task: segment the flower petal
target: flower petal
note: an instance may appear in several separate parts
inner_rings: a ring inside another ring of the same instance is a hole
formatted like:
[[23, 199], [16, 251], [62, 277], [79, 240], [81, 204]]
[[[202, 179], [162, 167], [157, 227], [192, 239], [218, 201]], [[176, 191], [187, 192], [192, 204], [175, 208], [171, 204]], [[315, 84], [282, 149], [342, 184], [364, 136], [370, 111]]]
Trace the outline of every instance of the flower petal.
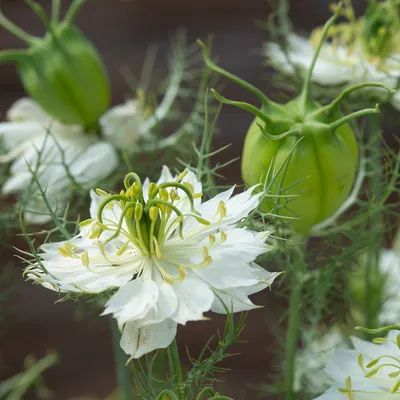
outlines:
[[18, 121], [16, 122], [24, 121], [41, 122], [50, 123], [53, 118], [42, 109], [40, 105], [30, 98], [25, 97], [16, 101], [7, 112], [7, 119], [11, 121]]
[[100, 123], [104, 137], [111, 143], [116, 146], [116, 147], [129, 152], [134, 150], [138, 141], [142, 135], [139, 130], [139, 126], [142, 120], [142, 117], [139, 104], [137, 100], [128, 100], [126, 103], [113, 107], [104, 114], [100, 119]]
[[88, 187], [94, 187], [99, 182], [111, 174], [116, 168], [119, 162], [117, 154], [113, 146], [103, 141], [102, 142], [98, 142], [88, 147], [76, 157], [73, 163], [71, 163], [70, 172], [79, 184]]
[[246, 286], [226, 289], [224, 290], [215, 290], [216, 295], [211, 310], [212, 311], [217, 313], [226, 314], [226, 311], [224, 305], [230, 310], [237, 312], [244, 311], [256, 308], [259, 308], [259, 306], [254, 305], [248, 297], [250, 295], [259, 292], [272, 284], [276, 277], [280, 275], [280, 273], [274, 272], [272, 273], [265, 270], [253, 262], [252, 267], [254, 270], [253, 274], [257, 276], [259, 280], [257, 284], [250, 286]]
[[187, 321], [203, 320], [204, 318], [203, 313], [210, 309], [214, 299], [214, 295], [208, 285], [199, 279], [189, 276], [187, 276], [182, 282], [174, 283], [172, 286], [178, 298], [178, 304], [177, 309], [174, 314], [172, 314], [171, 319], [180, 324], [185, 325]]
[[162, 322], [146, 326], [138, 327], [136, 322], [127, 322], [124, 327], [120, 343], [122, 349], [133, 358], [139, 358], [148, 353], [157, 349], [166, 348], [170, 345], [176, 336], [177, 328], [177, 324], [170, 319], [167, 319]]
[[102, 315], [112, 314], [117, 319], [119, 326], [120, 326], [129, 321], [139, 320], [145, 318], [148, 312], [156, 307], [159, 296], [159, 289], [157, 283], [149, 279], [134, 279], [123, 286], [111, 297], [106, 304], [105, 309]]

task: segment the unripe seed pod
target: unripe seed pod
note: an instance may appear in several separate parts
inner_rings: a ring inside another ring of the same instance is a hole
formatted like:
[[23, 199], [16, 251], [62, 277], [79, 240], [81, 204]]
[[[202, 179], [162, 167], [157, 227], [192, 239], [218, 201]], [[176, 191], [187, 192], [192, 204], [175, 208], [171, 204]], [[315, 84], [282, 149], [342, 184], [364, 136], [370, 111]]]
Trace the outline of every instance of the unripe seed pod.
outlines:
[[387, 87], [379, 83], [366, 83], [347, 89], [335, 100], [327, 106], [322, 106], [312, 100], [310, 93], [310, 85], [313, 68], [329, 29], [342, 10], [338, 6], [335, 14], [325, 25], [320, 41], [300, 95], [286, 104], [278, 104], [267, 98], [259, 89], [217, 66], [210, 58], [207, 47], [201, 42], [204, 58], [208, 67], [244, 87], [254, 94], [261, 102], [260, 109], [248, 103], [228, 100], [212, 90], [216, 98], [222, 103], [236, 106], [252, 113], [257, 117], [248, 130], [242, 155], [242, 174], [246, 187], [264, 183], [267, 188], [261, 209], [266, 212], [270, 212], [281, 217], [290, 217], [290, 224], [295, 231], [302, 234], [309, 234], [312, 227], [334, 214], [349, 195], [355, 180], [358, 164], [358, 151], [355, 135], [348, 122], [353, 119], [365, 115], [380, 112], [378, 107], [359, 111], [344, 117], [339, 107], [344, 97], [353, 91], [368, 86]]
[[[28, 95], [32, 98], [47, 112], [65, 124], [78, 124], [88, 128], [96, 126], [98, 119], [108, 108], [110, 101], [109, 83], [105, 69], [100, 57], [94, 45], [71, 22], [78, 9], [77, 5], [82, 1], [75, 1], [71, 6], [72, 12], [68, 12], [66, 20], [61, 22], [55, 21], [48, 22], [48, 31], [43, 38], [33, 37], [20, 31], [20, 35], [28, 42], [29, 48], [24, 50], [0, 52], [0, 62], [15, 62], [22, 84]], [[1, 15], [4, 26], [10, 30], [19, 29]]]
[[[267, 197], [261, 205], [262, 211], [267, 212], [274, 211], [277, 204], [280, 206], [279, 215], [294, 218], [291, 224], [298, 233], [307, 233], [312, 226], [321, 222], [332, 215], [348, 197], [354, 182], [358, 165], [358, 150], [354, 134], [348, 124], [342, 126], [335, 131], [329, 129], [329, 122], [335, 122], [334, 117], [326, 118], [326, 125], [306, 122], [300, 125], [301, 133], [278, 140], [269, 139], [264, 136], [256, 123], [261, 121], [256, 119], [251, 126], [246, 136], [242, 157], [242, 176], [246, 186], [252, 186], [262, 182], [267, 178], [267, 184], [271, 184], [270, 194], [288, 196], [272, 199]], [[276, 184], [271, 182], [272, 176], [266, 177], [266, 173], [269, 169], [282, 172], [275, 178]], [[295, 123], [289, 129], [296, 127]]]

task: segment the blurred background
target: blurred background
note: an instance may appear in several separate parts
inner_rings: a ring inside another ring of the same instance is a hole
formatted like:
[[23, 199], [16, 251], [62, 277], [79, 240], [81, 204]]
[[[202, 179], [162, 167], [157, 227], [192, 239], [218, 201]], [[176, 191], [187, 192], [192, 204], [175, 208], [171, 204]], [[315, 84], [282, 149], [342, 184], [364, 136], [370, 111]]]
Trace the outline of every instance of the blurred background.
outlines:
[[[271, 72], [259, 54], [262, 43], [268, 39], [268, 33], [258, 24], [267, 20], [269, 8], [266, 0], [93, 0], [86, 3], [78, 17], [77, 24], [95, 44], [103, 58], [110, 76], [114, 104], [121, 103], [130, 94], [121, 72], [121, 67], [128, 66], [134, 73], [139, 73], [148, 44], [156, 43], [167, 53], [170, 40], [180, 26], [185, 28], [190, 42], [213, 34], [213, 51], [222, 66], [272, 95], [276, 92]], [[53, 391], [55, 399], [63, 400], [84, 395], [106, 396], [115, 388], [116, 382], [110, 341], [109, 322], [105, 317], [80, 318], [79, 308], [70, 301], [55, 304], [57, 295], [23, 280], [21, 274], [22, 268], [13, 246], [24, 247], [23, 239], [16, 236], [6, 248], [0, 248], [1, 269], [12, 264], [13, 281], [17, 282], [6, 307], [13, 306], [4, 336], [0, 337], [0, 380], [23, 370], [23, 358], [31, 352], [40, 358], [50, 349], [55, 349], [62, 360], [45, 374], [47, 386]], [[270, 330], [280, 322], [280, 316], [266, 311], [274, 306], [271, 294], [267, 292], [254, 297], [255, 302], [267, 306], [250, 313], [242, 339], [249, 341], [231, 349], [242, 354], [231, 358], [223, 365], [234, 370], [219, 376], [223, 381], [224, 394], [237, 399], [258, 398], [256, 386], [268, 380], [274, 368], [270, 360], [275, 347]], [[214, 146], [219, 147], [232, 143], [224, 158], [231, 159], [240, 156], [245, 134], [252, 119], [250, 114], [232, 107], [225, 107], [220, 118]], [[290, 18], [296, 30], [306, 33], [325, 22], [330, 17], [329, 0], [291, 0]], [[179, 327], [178, 338], [183, 362], [187, 361], [185, 346], [189, 347], [192, 355], [196, 356], [209, 337], [224, 326], [224, 318], [214, 315], [211, 321]], [[13, 66], [0, 65], [0, 111], [2, 119], [10, 104], [25, 95]], [[42, 25], [23, 0], [2, 1], [3, 12], [12, 20], [29, 32], [36, 34], [42, 34]], [[223, 93], [226, 97], [246, 101], [254, 100], [248, 94], [229, 82], [225, 82]], [[224, 171], [228, 182], [240, 184], [240, 162], [235, 162]], [[20, 47], [21, 43], [0, 28], [0, 49]], [[366, 3], [361, 0], [352, 0], [359, 13]], [[156, 70], [166, 70], [166, 58], [161, 58]], [[50, 2], [42, 2], [47, 8]], [[64, 1], [65, 8], [70, 2]]]

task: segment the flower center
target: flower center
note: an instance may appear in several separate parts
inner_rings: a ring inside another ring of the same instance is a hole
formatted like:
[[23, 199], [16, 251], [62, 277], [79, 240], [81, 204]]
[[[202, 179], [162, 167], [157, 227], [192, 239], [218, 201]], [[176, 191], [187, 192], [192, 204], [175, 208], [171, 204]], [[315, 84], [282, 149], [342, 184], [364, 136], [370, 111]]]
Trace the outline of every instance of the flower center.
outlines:
[[[355, 13], [350, 0], [346, 0], [342, 8], [342, 14], [346, 21], [332, 26], [327, 36], [330, 41], [334, 50], [341, 46], [347, 50], [347, 54], [351, 55], [362, 48], [364, 55], [369, 62], [381, 68], [384, 63], [391, 55], [400, 51], [399, 37], [400, 27], [400, 20], [398, 16], [398, 5], [389, 0], [378, 3], [371, 3], [365, 15], [360, 18], [356, 18]], [[316, 28], [311, 35], [311, 42], [314, 47], [319, 43], [322, 33], [322, 28]]]
[[[390, 354], [383, 354], [373, 360], [365, 365], [363, 355], [361, 352], [358, 357], [358, 364], [367, 379], [374, 379], [377, 374], [382, 370], [387, 370], [388, 381], [385, 377], [383, 381], [381, 376], [377, 381], [377, 385], [384, 391], [380, 392], [374, 392], [362, 390], [357, 390], [352, 388], [351, 377], [347, 377], [344, 388], [339, 389], [340, 392], [347, 394], [349, 399], [351, 400], [355, 399], [355, 394], [359, 393], [364, 394], [371, 394], [382, 395], [387, 388], [388, 390], [387, 384], [391, 385], [388, 391], [391, 394], [400, 393], [400, 359]], [[377, 344], [381, 344], [385, 342], [393, 342], [400, 350], [400, 335], [397, 335], [396, 341], [380, 337], [373, 339], [373, 342]], [[384, 387], [379, 383], [382, 382], [385, 387]]]
[[[158, 184], [150, 183], [147, 193], [147, 200], [144, 196], [142, 183], [138, 175], [130, 172], [124, 179], [125, 190], [121, 190], [120, 194], [109, 195], [102, 191], [96, 191], [106, 196], [98, 210], [98, 219], [100, 228], [115, 230], [114, 226], [109, 227], [103, 219], [103, 213], [106, 208], [112, 206], [115, 201], [119, 201], [122, 212], [116, 226], [116, 231], [106, 242], [110, 241], [123, 232], [142, 254], [151, 257], [155, 255], [159, 260], [162, 256], [163, 244], [177, 228], [182, 239], [183, 222], [185, 218], [192, 217], [204, 225], [211, 224], [201, 217], [194, 207], [194, 199], [201, 197], [202, 193], [195, 193], [192, 185], [187, 182], [181, 182], [186, 175], [187, 170], [179, 175], [175, 181]], [[182, 198], [177, 192], [183, 193]], [[125, 222], [126, 229], [122, 229]], [[186, 207], [189, 212], [184, 212]]]

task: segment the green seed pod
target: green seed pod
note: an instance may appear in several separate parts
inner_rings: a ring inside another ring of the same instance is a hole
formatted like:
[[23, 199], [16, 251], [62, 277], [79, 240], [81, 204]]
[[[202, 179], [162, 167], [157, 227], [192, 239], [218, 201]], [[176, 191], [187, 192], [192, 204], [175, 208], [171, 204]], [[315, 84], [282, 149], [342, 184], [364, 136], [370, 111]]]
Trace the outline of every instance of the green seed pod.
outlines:
[[270, 100], [257, 88], [217, 66], [210, 58], [207, 47], [201, 42], [205, 61], [210, 68], [237, 83], [252, 92], [261, 102], [260, 109], [248, 103], [228, 100], [212, 90], [215, 96], [220, 102], [240, 107], [254, 114], [256, 118], [247, 132], [242, 158], [242, 174], [244, 182], [248, 186], [264, 183], [266, 196], [261, 206], [261, 210], [288, 219], [293, 229], [300, 234], [309, 234], [312, 227], [328, 218], [336, 212], [349, 195], [354, 183], [358, 166], [358, 151], [355, 135], [348, 122], [353, 119], [365, 115], [380, 112], [378, 107], [360, 111], [344, 116], [340, 110], [340, 103], [349, 93], [366, 86], [386, 87], [379, 83], [364, 83], [345, 90], [337, 99], [327, 106], [322, 106], [312, 100], [310, 94], [310, 85], [313, 68], [329, 29], [341, 11], [338, 6], [336, 13], [326, 24], [301, 93], [298, 97], [286, 104], [279, 104]]
[[[295, 230], [300, 233], [308, 233], [311, 227], [321, 222], [332, 215], [348, 197], [355, 179], [358, 165], [358, 149], [354, 134], [347, 123], [333, 131], [328, 126], [336, 121], [335, 115], [323, 117], [318, 123], [312, 116], [301, 123], [288, 120], [291, 125], [288, 130], [299, 128], [298, 134], [289, 135], [279, 140], [270, 139], [264, 136], [258, 125], [262, 120], [255, 119], [246, 136], [242, 157], [242, 176], [246, 186], [252, 186], [267, 178], [266, 173], [270, 167], [276, 171], [283, 171], [276, 178], [276, 184], [272, 184], [270, 194], [279, 196], [281, 194], [286, 197], [263, 200], [262, 210], [266, 212], [273, 212], [278, 204], [280, 216], [293, 218], [292, 225]], [[275, 122], [273, 118], [269, 123], [264, 125], [264, 129], [272, 128]], [[272, 183], [272, 176], [267, 183]]]
[[31, 1], [27, 2], [41, 18], [47, 27], [47, 34], [42, 38], [34, 37], [23, 31], [8, 20], [0, 12], [0, 24], [14, 34], [28, 43], [28, 49], [5, 51], [0, 53], [0, 62], [15, 62], [22, 83], [28, 95], [36, 101], [43, 109], [56, 118], [66, 124], [78, 124], [87, 127], [92, 127], [109, 106], [110, 98], [109, 84], [103, 63], [95, 47], [73, 24], [73, 20], [84, 0], [74, 0], [62, 23], [58, 21], [59, 1], [54, 0], [51, 21], [38, 3]]
[[388, 0], [382, 1], [370, 0], [367, 10], [363, 19], [362, 44], [365, 52], [372, 57], [378, 57], [381, 59], [385, 59], [393, 53], [393, 48], [398, 45], [400, 26], [399, 11], [400, 13], [400, 2], [397, 0]]

